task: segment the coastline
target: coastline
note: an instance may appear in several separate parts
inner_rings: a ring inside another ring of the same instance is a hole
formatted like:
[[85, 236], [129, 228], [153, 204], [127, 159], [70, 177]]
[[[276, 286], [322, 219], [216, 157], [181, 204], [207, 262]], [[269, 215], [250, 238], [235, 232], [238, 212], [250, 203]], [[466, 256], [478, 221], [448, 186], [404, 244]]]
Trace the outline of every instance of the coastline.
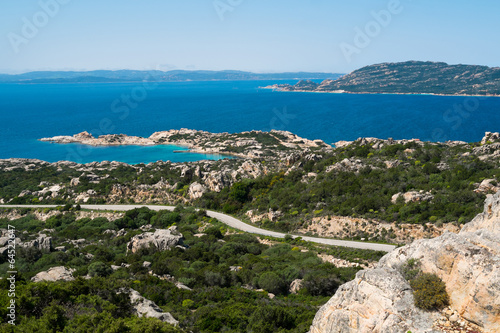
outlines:
[[480, 95], [458, 94], [447, 94], [425, 93], [406, 93], [390, 92], [392, 93], [384, 92], [354, 92], [342, 90], [326, 91], [297, 90], [289, 90], [278, 88], [271, 86], [267, 86], [265, 87], [259, 87], [259, 89], [263, 89], [272, 90], [278, 92], [290, 92], [313, 93], [317, 93], [340, 94], [363, 95], [413, 95], [428, 96], [451, 97], [494, 97], [498, 98], [500, 95], [490, 95], [492, 94], [484, 95]]
[[155, 146], [168, 145], [187, 149], [178, 151], [175, 153], [192, 153], [208, 155], [216, 155], [248, 159], [255, 158], [264, 158], [268, 156], [284, 157], [289, 153], [295, 151], [301, 151], [305, 149], [333, 149], [333, 147], [321, 140], [311, 140], [300, 137], [290, 132], [273, 130], [269, 132], [255, 131], [236, 133], [216, 133], [187, 129], [181, 129], [156, 132], [147, 138], [122, 134], [114, 134], [102, 135], [96, 138], [86, 131], [70, 136], [57, 136], [37, 139], [40, 141], [61, 144], [78, 144], [97, 147], [126, 146]]

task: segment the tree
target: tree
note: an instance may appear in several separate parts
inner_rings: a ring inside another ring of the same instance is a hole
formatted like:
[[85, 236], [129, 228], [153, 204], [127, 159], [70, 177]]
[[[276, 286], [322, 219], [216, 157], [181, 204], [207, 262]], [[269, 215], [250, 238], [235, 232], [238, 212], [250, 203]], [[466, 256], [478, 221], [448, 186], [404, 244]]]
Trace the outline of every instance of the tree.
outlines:
[[100, 277], [105, 277], [111, 274], [114, 271], [109, 266], [104, 263], [100, 261], [96, 261], [98, 262], [94, 262], [91, 264], [89, 266], [88, 272], [91, 277], [99, 276]]

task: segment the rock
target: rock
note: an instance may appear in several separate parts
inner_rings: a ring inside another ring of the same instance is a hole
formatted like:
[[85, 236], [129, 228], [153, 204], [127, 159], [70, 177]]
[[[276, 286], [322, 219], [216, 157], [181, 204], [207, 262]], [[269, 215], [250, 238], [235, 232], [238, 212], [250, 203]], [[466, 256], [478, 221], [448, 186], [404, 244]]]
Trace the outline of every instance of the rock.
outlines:
[[293, 294], [297, 294], [302, 287], [302, 284], [303, 280], [301, 279], [296, 279], [290, 283], [289, 292]]
[[275, 222], [279, 219], [278, 218], [282, 216], [283, 215], [281, 211], [273, 211], [271, 207], [267, 215], [269, 220]]
[[240, 266], [230, 266], [229, 269], [230, 271], [237, 272], [241, 270], [243, 268]]
[[489, 132], [485, 132], [485, 136], [483, 137], [481, 141], [481, 145], [487, 145], [485, 144], [496, 142], [500, 140], [500, 133], [498, 132], [493, 132], [495, 133]]
[[180, 243], [183, 237], [177, 230], [177, 226], [173, 226], [167, 229], [158, 229], [154, 232], [148, 232], [134, 236], [127, 244], [127, 251], [131, 251], [133, 253], [137, 252], [138, 249], [150, 247], [152, 245], [156, 247], [160, 251], [169, 250], [174, 247]]
[[[420, 239], [407, 246], [398, 248], [384, 256], [380, 261], [376, 269], [359, 271], [355, 280], [341, 286], [327, 304], [323, 306], [317, 314], [311, 327], [311, 333], [326, 332], [428, 332], [436, 332], [430, 325], [437, 320], [438, 312], [423, 312], [415, 308], [411, 289], [408, 283], [397, 270], [410, 259], [418, 259], [423, 272], [436, 274], [443, 280], [450, 298], [450, 309], [461, 318], [480, 326], [484, 333], [500, 332], [500, 193], [488, 196], [485, 202], [484, 212], [478, 215], [457, 234], [447, 232], [434, 239]], [[442, 327], [451, 327], [451, 322], [440, 320]], [[463, 320], [464, 327], [470, 325]]]
[[191, 291], [192, 289], [183, 284], [179, 282], [178, 282], [176, 283], [175, 284], [178, 289], [188, 290]]
[[388, 169], [396, 167], [400, 165], [401, 163], [400, 161], [396, 160], [387, 160], [389, 161], [384, 161], [384, 163]]
[[66, 251], [66, 247], [64, 246], [57, 246], [59, 247], [55, 247], [54, 250], [57, 251], [64, 252]]
[[46, 271], [41, 272], [32, 277], [31, 281], [35, 282], [48, 281], [61, 281], [59, 280], [68, 281], [74, 281], [72, 274], [75, 270], [70, 268], [69, 269], [63, 266], [53, 267]]
[[3, 247], [7, 245], [9, 240], [12, 238], [5, 236], [7, 237], [0, 237], [0, 247]]
[[484, 205], [483, 212], [477, 215], [473, 220], [463, 226], [461, 233], [473, 233], [482, 230], [486, 230], [492, 233], [498, 234], [500, 231], [500, 194], [498, 193], [493, 195], [491, 194], [487, 195]]
[[[150, 224], [146, 224], [146, 225], [141, 226], [139, 229], [143, 231], [148, 231], [154, 227]], [[123, 228], [122, 230], [124, 230]]]
[[350, 159], [345, 158], [340, 162], [336, 163], [333, 165], [327, 167], [325, 171], [326, 171], [326, 173], [330, 172], [334, 170], [344, 172], [352, 172], [359, 173], [362, 168], [368, 167], [373, 169], [373, 167], [365, 164], [359, 159], [352, 158]]
[[292, 153], [285, 158], [286, 166], [291, 166], [296, 163], [296, 162], [300, 160], [301, 156], [299, 153]]
[[113, 269], [113, 271], [119, 270], [118, 269], [122, 268], [122, 266], [112, 265], [111, 264], [111, 268]]
[[140, 317], [155, 318], [159, 319], [164, 322], [177, 326], [179, 322], [169, 313], [165, 312], [157, 305], [153, 302], [141, 296], [140, 293], [132, 289], [127, 290], [122, 290], [122, 292], [128, 292], [129, 294], [131, 303], [135, 313]]
[[122, 229], [121, 229], [117, 232], [116, 237], [121, 237], [126, 235], [127, 233], [127, 232], [124, 228]]
[[415, 308], [411, 288], [408, 283], [397, 270], [385, 268], [358, 272], [355, 279], [341, 286], [334, 295], [319, 311], [316, 315], [310, 330], [311, 333], [338, 333], [353, 332], [380, 333], [423, 332], [427, 330], [431, 330], [433, 319], [431, 314]]
[[262, 175], [263, 174], [267, 173], [267, 169], [263, 168], [264, 170], [265, 171], [261, 170], [261, 165], [251, 161], [247, 160], [248, 161], [243, 162], [241, 166], [237, 169], [237, 174], [247, 174], [251, 176], [252, 178], [256, 178]]
[[203, 196], [203, 194], [207, 192], [207, 189], [202, 185], [197, 182], [195, 182], [190, 185], [188, 190], [188, 194], [191, 199], [197, 199]]
[[52, 237], [49, 237], [45, 234], [39, 234], [39, 236], [35, 239], [31, 241], [25, 242], [19, 245], [25, 248], [33, 247], [44, 251], [50, 251], [52, 248]]
[[147, 261], [144, 261], [143, 263], [143, 267], [147, 268], [151, 267], [152, 263]]
[[75, 187], [79, 185], [80, 183], [80, 179], [78, 178], [73, 178], [72, 180], [71, 178], [70, 185], [70, 186]]
[[221, 172], [216, 171], [212, 171], [207, 175], [205, 176], [204, 181], [211, 191], [219, 192], [225, 187], [227, 182], [225, 180]]
[[405, 203], [412, 202], [416, 202], [429, 201], [433, 199], [435, 197], [429, 192], [425, 192], [422, 190], [418, 191], [411, 191], [404, 193], [399, 192], [399, 193], [394, 194], [391, 199], [392, 203], [396, 203], [399, 197], [403, 197]]
[[500, 191], [500, 187], [497, 186], [497, 181], [494, 179], [485, 179], [479, 184], [475, 184], [479, 187], [474, 191], [477, 193], [489, 193], [491, 192], [496, 193], [499, 189]]

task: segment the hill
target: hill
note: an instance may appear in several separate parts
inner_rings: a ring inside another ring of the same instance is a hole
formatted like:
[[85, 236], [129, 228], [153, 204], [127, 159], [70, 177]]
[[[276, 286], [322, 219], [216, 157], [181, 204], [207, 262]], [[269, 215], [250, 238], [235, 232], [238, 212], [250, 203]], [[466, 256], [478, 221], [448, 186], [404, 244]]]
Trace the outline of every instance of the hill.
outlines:
[[318, 79], [322, 80], [329, 79], [336, 79], [342, 74], [328, 73], [299, 72], [277, 73], [256, 73], [230, 70], [220, 71], [210, 71], [198, 70], [194, 71], [180, 70], [165, 71], [154, 70], [148, 71], [126, 70], [108, 71], [110, 70], [97, 70], [95, 71], [47, 71], [31, 72], [14, 75], [0, 74], [0, 82], [17, 83], [70, 83], [93, 82], [138, 82], [149, 81], [158, 82], [181, 81], [200, 81], [223, 80], [289, 80]]
[[282, 91], [342, 92], [353, 93], [383, 93], [406, 94], [429, 94], [452, 95], [500, 95], [500, 68], [496, 67], [492, 68], [486, 66], [468, 65], [450, 65], [440, 62], [407, 61], [399, 63], [384, 63], [367, 66], [352, 72], [336, 80], [328, 79], [319, 84], [309, 81], [302, 81], [294, 85], [276, 85], [268, 87]]

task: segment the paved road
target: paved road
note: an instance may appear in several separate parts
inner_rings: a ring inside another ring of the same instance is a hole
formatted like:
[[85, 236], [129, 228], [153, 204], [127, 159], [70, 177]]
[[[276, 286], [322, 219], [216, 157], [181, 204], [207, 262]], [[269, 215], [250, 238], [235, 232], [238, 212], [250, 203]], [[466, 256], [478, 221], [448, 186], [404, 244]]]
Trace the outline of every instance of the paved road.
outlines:
[[[254, 227], [256, 226], [249, 225], [231, 216], [218, 212], [207, 210], [207, 215], [216, 219], [236, 229], [255, 234], [280, 238], [284, 238], [285, 234]], [[389, 252], [396, 248], [396, 246], [383, 244], [350, 241], [338, 240], [305, 236], [300, 236], [303, 240], [316, 243], [330, 245], [373, 250]], [[172, 211], [176, 208], [172, 206], [140, 205], [81, 205], [81, 209], [98, 210], [127, 211], [135, 208], [146, 207], [152, 210], [168, 210]], [[0, 205], [0, 207], [11, 208], [52, 208], [57, 206], [55, 205]]]

